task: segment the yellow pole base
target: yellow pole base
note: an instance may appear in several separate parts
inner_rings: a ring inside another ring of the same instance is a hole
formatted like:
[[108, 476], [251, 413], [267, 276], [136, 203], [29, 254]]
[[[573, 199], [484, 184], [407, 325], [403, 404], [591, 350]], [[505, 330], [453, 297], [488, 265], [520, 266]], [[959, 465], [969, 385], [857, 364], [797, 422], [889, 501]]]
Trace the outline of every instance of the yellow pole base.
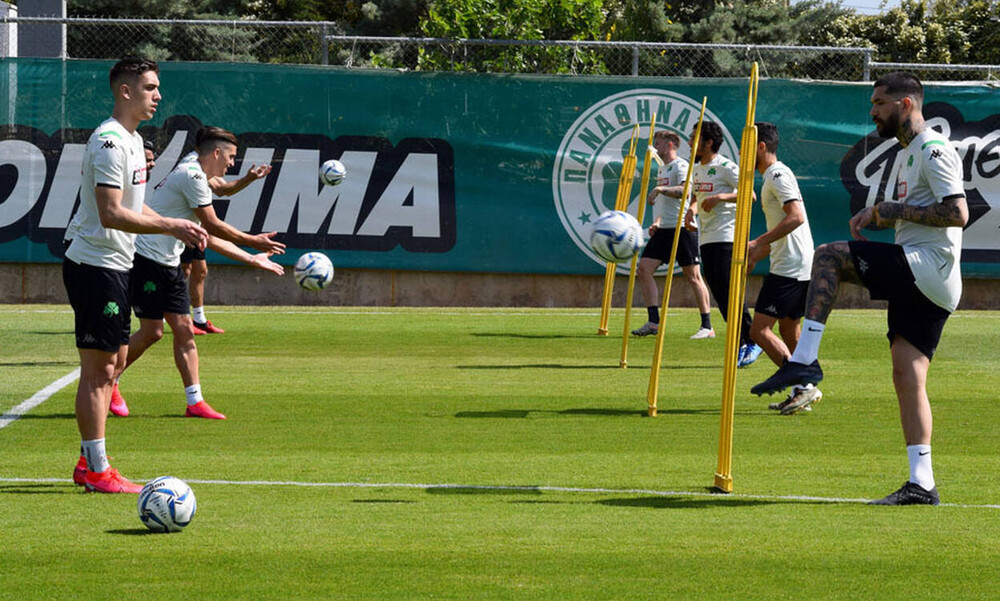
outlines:
[[731, 493], [733, 489], [733, 480], [731, 476], [725, 476], [716, 472], [714, 483], [716, 488], [722, 492], [727, 493]]
[[598, 331], [598, 335], [607, 336], [609, 332], [607, 328], [599, 328]]
[[621, 358], [620, 363], [619, 367], [624, 369], [628, 367], [628, 365], [627, 360], [622, 359]]
[[651, 406], [648, 409], [648, 416], [651, 417], [657, 417], [657, 407]]

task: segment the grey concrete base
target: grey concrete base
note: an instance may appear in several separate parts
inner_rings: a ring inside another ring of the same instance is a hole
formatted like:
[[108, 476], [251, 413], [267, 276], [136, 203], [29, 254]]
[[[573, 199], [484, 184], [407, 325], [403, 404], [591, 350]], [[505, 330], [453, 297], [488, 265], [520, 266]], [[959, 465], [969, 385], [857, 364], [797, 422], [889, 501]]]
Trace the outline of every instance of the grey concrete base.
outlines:
[[[553, 275], [456, 273], [337, 269], [334, 281], [327, 289], [317, 293], [305, 291], [296, 285], [289, 271], [283, 278], [247, 267], [211, 265], [205, 289], [207, 305], [414, 306], [579, 307], [600, 307], [603, 288], [603, 275], [583, 276]], [[59, 264], [0, 264], [0, 303], [67, 303]], [[1000, 309], [1000, 281], [967, 279], [960, 309]], [[837, 307], [864, 308], [884, 307], [884, 303], [869, 301], [866, 289], [850, 284], [843, 284], [838, 298]], [[694, 298], [683, 278], [675, 277], [672, 286], [671, 307], [695, 307]], [[619, 307], [625, 304], [628, 276], [617, 276], [612, 305]], [[748, 298], [755, 299], [762, 279], [753, 275], [748, 282]], [[646, 306], [636, 289], [633, 306]], [[661, 293], [664, 278], [657, 278]]]

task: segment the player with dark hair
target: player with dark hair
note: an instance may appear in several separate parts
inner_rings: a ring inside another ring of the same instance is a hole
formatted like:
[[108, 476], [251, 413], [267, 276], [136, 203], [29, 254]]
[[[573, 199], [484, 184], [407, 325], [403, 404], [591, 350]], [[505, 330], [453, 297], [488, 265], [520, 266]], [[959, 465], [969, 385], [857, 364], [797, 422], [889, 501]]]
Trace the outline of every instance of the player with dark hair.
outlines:
[[112, 66], [109, 79], [114, 100], [112, 115], [97, 128], [88, 140], [83, 160], [80, 206], [68, 228], [71, 233], [63, 264], [63, 279], [75, 317], [75, 337], [80, 359], [80, 375], [75, 404], [77, 423], [81, 436], [81, 454], [73, 473], [73, 481], [90, 491], [108, 493], [139, 493], [141, 487], [128, 481], [110, 466], [106, 453], [105, 430], [115, 372], [124, 364], [128, 351], [131, 311], [128, 295], [129, 273], [133, 266], [136, 234], [162, 233], [177, 238], [179, 242], [203, 248], [208, 238], [205, 230], [191, 221], [162, 216], [144, 204], [148, 172], [142, 137], [135, 131], [141, 122], [152, 118], [160, 101], [158, 65], [153, 61], [129, 57]]
[[[657, 173], [657, 185], [648, 193], [647, 202], [654, 206], [655, 212], [649, 231], [651, 237], [644, 248], [638, 264], [637, 275], [642, 296], [647, 305], [648, 321], [641, 327], [632, 331], [633, 335], [644, 336], [656, 333], [660, 322], [659, 309], [660, 298], [654, 276], [659, 266], [669, 260], [673, 243], [678, 214], [686, 210], [687, 201], [681, 201], [684, 181], [688, 170], [688, 162], [676, 155], [681, 141], [677, 134], [666, 130], [655, 131], [653, 143], [655, 150], [662, 161]], [[701, 326], [690, 339], [703, 339], [716, 337], [710, 321], [710, 306], [708, 292], [699, 270], [698, 234], [682, 228], [679, 236], [676, 261], [681, 267], [684, 279], [690, 286], [701, 314]]]
[[[802, 195], [793, 172], [777, 158], [779, 139], [778, 128], [773, 124], [759, 121], [757, 128], [756, 170], [762, 174], [761, 206], [765, 216], [767, 231], [748, 243], [749, 270], [759, 261], [770, 256], [770, 267], [757, 298], [750, 334], [753, 339], [779, 368], [795, 348], [800, 334], [800, 321], [804, 313], [813, 255], [813, 241]], [[801, 387], [795, 386], [786, 401], [771, 404], [768, 408], [780, 411], [784, 415], [811, 409], [811, 404], [823, 398], [821, 391], [811, 384]], [[771, 331], [776, 322], [779, 328], [780, 338]]]
[[[186, 246], [180, 257], [181, 266], [188, 281], [194, 332], [197, 335], [220, 334], [226, 331], [218, 327], [207, 318], [205, 311], [205, 283], [209, 272], [204, 251]], [[221, 175], [209, 178], [208, 184], [214, 195], [221, 197], [231, 196], [241, 191], [258, 179], [265, 177], [271, 172], [271, 165], [252, 165], [243, 176], [236, 180], [228, 181]], [[198, 156], [196, 152], [191, 152], [180, 161], [196, 161]], [[196, 132], [196, 147], [198, 142]]]
[[[136, 241], [135, 267], [131, 274], [129, 285], [130, 298], [141, 327], [130, 339], [127, 361], [118, 374], [137, 361], [148, 348], [163, 337], [165, 320], [172, 330], [175, 362], [181, 376], [187, 401], [186, 416], [225, 420], [224, 415], [216, 411], [205, 401], [201, 391], [197, 353], [189, 307], [187, 282], [180, 268], [180, 256], [184, 244], [163, 235], [141, 235]], [[228, 257], [279, 275], [283, 274], [283, 268], [269, 259], [272, 254], [284, 252], [285, 245], [272, 239], [277, 232], [248, 235], [220, 220], [212, 208], [212, 194], [208, 184], [209, 178], [221, 176], [234, 163], [237, 139], [232, 133], [218, 127], [208, 127], [200, 129], [196, 138], [198, 158], [193, 162], [181, 162], [155, 189], [148, 204], [164, 214], [202, 224], [210, 234], [208, 247]], [[250, 246], [263, 252], [251, 256], [235, 244]]]
[[[874, 82], [870, 114], [881, 138], [895, 137], [902, 147], [896, 160], [899, 166], [894, 197], [861, 210], [849, 221], [853, 240], [828, 243], [816, 248], [801, 340], [789, 359], [774, 375], [751, 389], [754, 394], [772, 393], [792, 385], [817, 384], [824, 376], [817, 358], [820, 342], [841, 282], [851, 282], [867, 287], [873, 299], [888, 300], [888, 333], [892, 362], [892, 374], [909, 461], [910, 476], [900, 489], [872, 503], [881, 505], [940, 504], [931, 463], [932, 414], [926, 388], [927, 371], [948, 317], [958, 306], [962, 289], [960, 266], [962, 230], [969, 219], [960, 157], [946, 136], [928, 127], [922, 114], [923, 86], [913, 74], [895, 71]], [[867, 241], [861, 230], [870, 224], [895, 228], [895, 244]]]
[[[722, 127], [715, 122], [705, 121], [702, 125], [699, 144], [696, 153], [697, 162], [693, 170], [692, 183], [695, 202], [691, 203], [684, 220], [685, 226], [689, 231], [698, 231], [700, 222], [700, 248], [705, 279], [724, 319], [728, 322], [728, 303], [730, 287], [730, 276], [735, 229], [736, 203], [739, 169], [736, 163], [718, 153], [725, 138]], [[740, 345], [738, 355], [738, 366], [743, 367], [753, 363], [761, 353], [761, 349], [750, 338], [751, 316], [745, 306], [741, 318]]]

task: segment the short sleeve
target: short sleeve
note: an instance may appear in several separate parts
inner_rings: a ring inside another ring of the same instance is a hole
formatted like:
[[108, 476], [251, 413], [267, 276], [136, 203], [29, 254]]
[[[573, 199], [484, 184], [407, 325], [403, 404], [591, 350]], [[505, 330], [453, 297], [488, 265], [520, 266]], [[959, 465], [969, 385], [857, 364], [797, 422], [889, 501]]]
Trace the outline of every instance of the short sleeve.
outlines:
[[185, 182], [184, 197], [189, 207], [193, 209], [210, 205], [212, 204], [212, 193], [207, 181], [207, 176], [201, 171], [197, 169], [192, 169], [188, 171]]
[[772, 184], [777, 198], [782, 205], [788, 202], [802, 199], [801, 194], [794, 175], [790, 170], [782, 169], [775, 172], [772, 176]]
[[945, 198], [958, 195], [965, 195], [963, 180], [963, 169], [957, 151], [948, 143], [942, 140], [932, 140], [925, 143], [921, 149], [923, 164], [924, 176], [936, 200], [940, 202]]
[[94, 172], [94, 185], [124, 189], [126, 168], [126, 152], [125, 144], [112, 133], [106, 133], [97, 139], [97, 146], [94, 150], [92, 157]]
[[737, 163], [729, 160], [724, 160], [721, 165], [726, 183], [735, 189], [738, 189], [739, 179], [739, 167]]

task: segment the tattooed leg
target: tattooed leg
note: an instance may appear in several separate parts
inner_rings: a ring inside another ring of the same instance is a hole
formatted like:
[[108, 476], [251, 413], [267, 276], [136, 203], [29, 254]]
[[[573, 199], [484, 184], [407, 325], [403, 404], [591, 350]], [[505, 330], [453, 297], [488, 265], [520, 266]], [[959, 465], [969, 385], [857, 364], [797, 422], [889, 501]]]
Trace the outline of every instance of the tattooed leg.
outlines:
[[838, 294], [840, 282], [849, 282], [857, 284], [861, 284], [860, 278], [856, 272], [849, 246], [847, 241], [839, 241], [821, 245], [816, 250], [813, 263], [810, 283], [807, 295], [805, 318], [822, 323], [826, 322]]

